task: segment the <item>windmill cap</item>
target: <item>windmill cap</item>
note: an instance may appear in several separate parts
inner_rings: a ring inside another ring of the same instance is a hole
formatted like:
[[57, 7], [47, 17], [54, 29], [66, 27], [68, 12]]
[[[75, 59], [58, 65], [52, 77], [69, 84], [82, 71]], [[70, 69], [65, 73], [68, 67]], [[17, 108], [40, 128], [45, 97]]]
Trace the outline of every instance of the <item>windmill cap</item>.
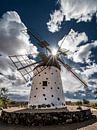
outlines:
[[44, 66], [53, 66], [59, 69], [60, 71], [61, 69], [61, 68], [57, 60], [58, 59], [55, 59], [50, 56], [48, 57], [44, 60], [41, 62], [43, 63], [41, 63], [34, 68], [35, 70], [37, 67]]

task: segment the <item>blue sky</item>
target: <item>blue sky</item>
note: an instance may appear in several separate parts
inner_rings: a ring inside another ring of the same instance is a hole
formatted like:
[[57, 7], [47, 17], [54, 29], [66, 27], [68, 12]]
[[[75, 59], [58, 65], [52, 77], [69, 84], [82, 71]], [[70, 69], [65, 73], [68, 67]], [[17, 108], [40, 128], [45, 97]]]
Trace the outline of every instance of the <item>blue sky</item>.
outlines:
[[[16, 1], [10, 0], [6, 0], [8, 1], [2, 1], [0, 5], [0, 16], [7, 11], [16, 11], [20, 16], [25, 25], [29, 28], [32, 28], [32, 31], [34, 28], [34, 31], [40, 34], [40, 36], [50, 41], [50, 40], [52, 36], [52, 34], [48, 31], [46, 23], [49, 21], [47, 20], [51, 17], [49, 15], [52, 10], [56, 7], [56, 0], [51, 1], [49, 0], [41, 0], [43, 1], [34, 0], [34, 1], [32, 0], [28, 2], [29, 1], [19, 0], [14, 0]], [[53, 39], [54, 41], [54, 38]]]
[[[8, 55], [26, 53], [25, 46], [29, 51], [29, 47], [32, 52], [37, 52], [37, 44], [29, 34], [24, 35], [20, 33], [20, 29], [32, 28], [30, 29], [39, 35], [42, 39], [47, 40], [51, 46], [56, 46], [60, 45], [60, 43], [65, 36], [64, 42], [62, 46], [62, 50], [64, 48], [69, 50], [74, 53], [63, 60], [70, 65], [81, 77], [85, 79], [89, 87], [86, 91], [82, 85], [78, 82], [65, 70], [62, 71], [62, 76], [64, 92], [67, 98], [74, 99], [78, 98], [81, 99], [86, 98], [90, 99], [94, 99], [93, 91], [97, 86], [97, 57], [97, 0], [40, 0], [42, 1], [36, 0], [25, 1], [23, 0], [2, 0], [0, 6], [0, 36], [0, 55], [1, 53], [0, 59], [1, 65], [0, 63], [1, 70], [0, 68], [1, 77], [0, 81], [1, 83], [0, 87], [8, 85], [9, 92], [10, 98], [17, 99], [19, 91], [18, 89], [22, 90], [19, 95], [23, 99], [27, 99], [28, 95], [29, 95], [30, 87], [26, 87], [15, 68], [13, 73], [13, 66], [9, 60]], [[66, 80], [66, 76], [64, 79], [64, 74], [68, 75]], [[71, 80], [70, 84], [68, 84], [68, 80]], [[73, 83], [73, 87], [71, 87], [72, 81]]]
[[28, 2], [29, 1], [17, 0], [9, 0], [5, 1], [1, 1], [0, 8], [0, 16], [1, 16], [7, 11], [15, 11], [20, 15], [21, 19], [25, 25], [29, 28], [33, 28], [31, 29], [38, 33], [39, 33], [41, 37], [48, 40], [52, 45], [52, 42], [56, 41], [57, 42], [66, 34], [68, 34], [71, 28], [75, 30], [76, 31], [83, 32], [84, 30], [91, 40], [96, 39], [97, 31], [97, 26], [95, 14], [94, 15], [92, 18], [91, 22], [81, 22], [77, 24], [76, 25], [76, 20], [66, 21], [62, 23], [62, 27], [60, 31], [58, 32], [53, 33], [49, 32], [46, 24], [50, 18], [50, 13], [52, 13], [55, 9], [59, 9], [60, 5], [59, 5], [57, 0], [41, 0], [43, 1], [33, 0], [32, 2], [32, 0]]

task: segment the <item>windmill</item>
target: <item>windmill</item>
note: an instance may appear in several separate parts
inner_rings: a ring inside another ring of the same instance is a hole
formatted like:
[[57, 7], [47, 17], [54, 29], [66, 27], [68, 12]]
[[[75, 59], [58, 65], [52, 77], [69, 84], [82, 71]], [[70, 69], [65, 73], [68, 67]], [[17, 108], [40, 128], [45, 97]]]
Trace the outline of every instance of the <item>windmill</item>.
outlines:
[[87, 87], [87, 84], [74, 72], [72, 68], [61, 59], [61, 56], [65, 56], [66, 57], [69, 51], [67, 50], [62, 50], [60, 46], [57, 50], [54, 50], [52, 51], [47, 41], [43, 40], [42, 40], [36, 35], [29, 30], [28, 31], [32, 36], [35, 40], [37, 40], [39, 47], [40, 47], [47, 50], [48, 53], [42, 52], [38, 52], [40, 53], [36, 56], [38, 57], [36, 61], [34, 61], [33, 56], [34, 54], [19, 55], [9, 56], [11, 60], [14, 64], [25, 80], [28, 81], [30, 76], [30, 80], [32, 80], [32, 85], [30, 93], [29, 103], [29, 107], [40, 108], [59, 108], [63, 108], [67, 107], [65, 105], [64, 95], [61, 78], [60, 71], [61, 73], [61, 65], [77, 79], [83, 86]]

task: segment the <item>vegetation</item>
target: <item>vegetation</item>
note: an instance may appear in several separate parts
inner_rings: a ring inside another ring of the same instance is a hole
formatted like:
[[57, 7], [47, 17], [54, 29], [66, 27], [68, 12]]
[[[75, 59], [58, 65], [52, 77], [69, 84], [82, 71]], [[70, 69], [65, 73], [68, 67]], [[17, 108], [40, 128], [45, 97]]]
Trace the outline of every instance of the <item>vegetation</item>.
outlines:
[[82, 107], [80, 106], [77, 107], [78, 110], [82, 110]]
[[9, 89], [7, 89], [3, 87], [3, 88], [0, 89], [0, 107], [3, 108], [7, 108], [7, 104], [11, 101], [9, 101], [7, 96], [8, 90]]
[[78, 101], [77, 100], [76, 105], [81, 106], [83, 104], [82, 101]]
[[90, 102], [88, 100], [84, 99], [83, 100], [83, 104], [84, 104], [88, 105]]
[[94, 90], [94, 94], [97, 99], [97, 88]]

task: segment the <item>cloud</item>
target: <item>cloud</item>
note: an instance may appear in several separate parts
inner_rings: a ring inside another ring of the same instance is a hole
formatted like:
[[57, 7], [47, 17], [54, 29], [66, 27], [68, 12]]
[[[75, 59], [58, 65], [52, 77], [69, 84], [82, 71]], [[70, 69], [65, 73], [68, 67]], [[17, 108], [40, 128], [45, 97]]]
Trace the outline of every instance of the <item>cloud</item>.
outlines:
[[[89, 91], [91, 89], [93, 90], [88, 92], [91, 92], [97, 87], [97, 83], [96, 79], [97, 75], [97, 66], [96, 62], [97, 56], [94, 52], [93, 49], [97, 49], [97, 40], [93, 41], [89, 43], [88, 42], [88, 38], [86, 34], [84, 32], [82, 33], [75, 32], [72, 28], [68, 35], [63, 37], [62, 40], [60, 40], [58, 44], [64, 52], [66, 49], [71, 51], [73, 53], [69, 53], [69, 55], [68, 56], [63, 58], [65, 63], [70, 65], [75, 72], [87, 83]], [[61, 73], [63, 85], [64, 92], [67, 93], [68, 91], [74, 94], [75, 92], [84, 91], [85, 91], [83, 85], [75, 78], [73, 76], [70, 72], [62, 68], [62, 73]], [[86, 96], [88, 96], [87, 93]]]
[[86, 63], [90, 64], [91, 62], [90, 58], [92, 53], [92, 49], [97, 47], [97, 41], [95, 41], [91, 43], [87, 43], [86, 45], [83, 45], [79, 47], [77, 52], [75, 52], [72, 58], [73, 58], [73, 61], [77, 62]]
[[69, 99], [69, 100], [72, 99], [70, 100], [76, 99], [73, 101], [77, 101], [75, 100], [79, 99], [80, 96], [80, 100], [87, 99], [88, 100], [92, 100], [90, 99], [95, 100], [95, 96], [94, 96], [92, 91], [90, 90], [84, 91], [80, 90], [76, 92], [67, 91], [65, 94], [65, 97]]
[[[22, 54], [29, 53], [37, 53], [37, 48], [31, 43], [29, 39], [29, 35], [27, 33], [27, 29], [23, 22], [21, 20], [18, 14], [16, 13], [18, 12], [12, 11], [8, 12], [6, 12], [2, 17], [0, 21], [0, 52], [5, 54], [8, 55]], [[25, 33], [22, 32], [22, 30], [25, 30]]]
[[70, 51], [71, 52], [72, 52], [70, 56], [69, 54], [68, 58], [72, 59], [74, 62], [78, 63], [78, 62], [82, 63], [86, 63], [90, 64], [91, 62], [92, 49], [97, 47], [97, 40], [93, 41], [90, 43], [88, 43], [88, 37], [84, 32], [80, 33], [76, 32], [72, 29], [71, 29], [68, 35], [63, 37], [58, 43], [59, 46], [61, 46], [62, 50], [66, 49]]
[[[8, 89], [8, 97], [13, 100], [26, 101], [28, 101], [29, 96], [30, 92], [30, 86], [29, 88], [25, 86], [27, 85], [25, 84], [20, 84], [20, 83], [19, 81], [16, 85], [14, 84], [13, 83], [13, 82], [7, 78], [8, 77], [2, 76], [0, 74], [0, 88], [4, 87]], [[14, 80], [15, 83], [17, 83], [15, 82], [19, 80]], [[2, 79], [2, 83], [1, 81]], [[25, 98], [22, 98], [23, 97]]]
[[[62, 68], [62, 72], [61, 74], [62, 78], [63, 86], [64, 91], [67, 97], [71, 95], [72, 97], [79, 98], [77, 97], [83, 98], [82, 92], [83, 94], [84, 92], [84, 97], [87, 98], [94, 98], [92, 91], [96, 88], [97, 87], [97, 83], [96, 79], [97, 75], [97, 63], [96, 65], [97, 56], [95, 52], [97, 51], [97, 40], [88, 42], [88, 37], [85, 32], [79, 33], [80, 32], [76, 32], [72, 29], [71, 29], [68, 35], [63, 37], [58, 43], [59, 46], [61, 46], [62, 51], [66, 50], [66, 49], [70, 51], [70, 52], [67, 57], [63, 58], [65, 63], [70, 65], [75, 72], [87, 82], [88, 88], [88, 90], [92, 90], [91, 91], [85, 92], [84, 88], [80, 83], [80, 82], [75, 79], [69, 72]], [[72, 19], [76, 21], [76, 23], [84, 21], [83, 22], [91, 21], [93, 16], [95, 15], [97, 18], [97, 0], [58, 0], [59, 8], [59, 9], [52, 11], [54, 12], [50, 14], [50, 18], [48, 22], [47, 23], [48, 30], [53, 33], [56, 32], [57, 32], [61, 29], [62, 25], [62, 22], [71, 21]]]
[[76, 92], [80, 90], [84, 90], [84, 88], [80, 82], [67, 70], [63, 67], [60, 69], [62, 69], [61, 76], [63, 87], [64, 92], [66, 93], [67, 91], [72, 92]]
[[97, 64], [93, 63], [92, 65], [88, 66], [84, 69], [83, 74], [84, 74], [89, 78], [87, 79], [91, 79], [93, 74], [97, 73]]
[[[63, 39], [58, 42], [58, 45], [61, 46], [61, 48], [65, 49], [70, 50], [71, 52], [74, 52], [77, 51], [79, 45], [88, 41], [88, 38], [87, 35], [84, 32], [83, 33], [79, 33], [74, 31], [73, 29], [70, 30], [69, 34], [61, 39]], [[62, 43], [63, 42], [63, 43]], [[62, 43], [62, 44], [61, 43]]]
[[[16, 69], [12, 62], [11, 61], [8, 56], [11, 55], [17, 55], [24, 54], [22, 55], [29, 53], [31, 54], [38, 53], [37, 51], [37, 47], [35, 46], [31, 43], [29, 35], [27, 33], [27, 28], [21, 20], [20, 17], [17, 12], [13, 11], [9, 11], [5, 13], [0, 20], [0, 88], [4, 87], [8, 88], [9, 97], [12, 99], [13, 99], [17, 96], [14, 95], [22, 96], [27, 98], [29, 94], [30, 88], [30, 87], [28, 88], [26, 83], [24, 81], [20, 74]], [[22, 31], [25, 30], [24, 32]]]
[[49, 31], [53, 33], [57, 31], [62, 27], [60, 26], [62, 21], [63, 21], [64, 17], [62, 11], [58, 10], [55, 10], [53, 14], [50, 14], [50, 16], [51, 20], [47, 23], [48, 29]]
[[[66, 21], [70, 21], [72, 19], [76, 20], [78, 22], [85, 21], [83, 22], [91, 21], [92, 18], [95, 13], [97, 16], [97, 0], [58, 0], [58, 2], [59, 6], [60, 6], [58, 10], [56, 10], [51, 14], [50, 15], [50, 19], [48, 23], [47, 22], [48, 28], [49, 31], [54, 33], [55, 32], [60, 30], [62, 22]], [[59, 14], [60, 14], [59, 16], [58, 14], [57, 16], [57, 11], [58, 13]], [[61, 18], [60, 16], [60, 15], [61, 15]]]

